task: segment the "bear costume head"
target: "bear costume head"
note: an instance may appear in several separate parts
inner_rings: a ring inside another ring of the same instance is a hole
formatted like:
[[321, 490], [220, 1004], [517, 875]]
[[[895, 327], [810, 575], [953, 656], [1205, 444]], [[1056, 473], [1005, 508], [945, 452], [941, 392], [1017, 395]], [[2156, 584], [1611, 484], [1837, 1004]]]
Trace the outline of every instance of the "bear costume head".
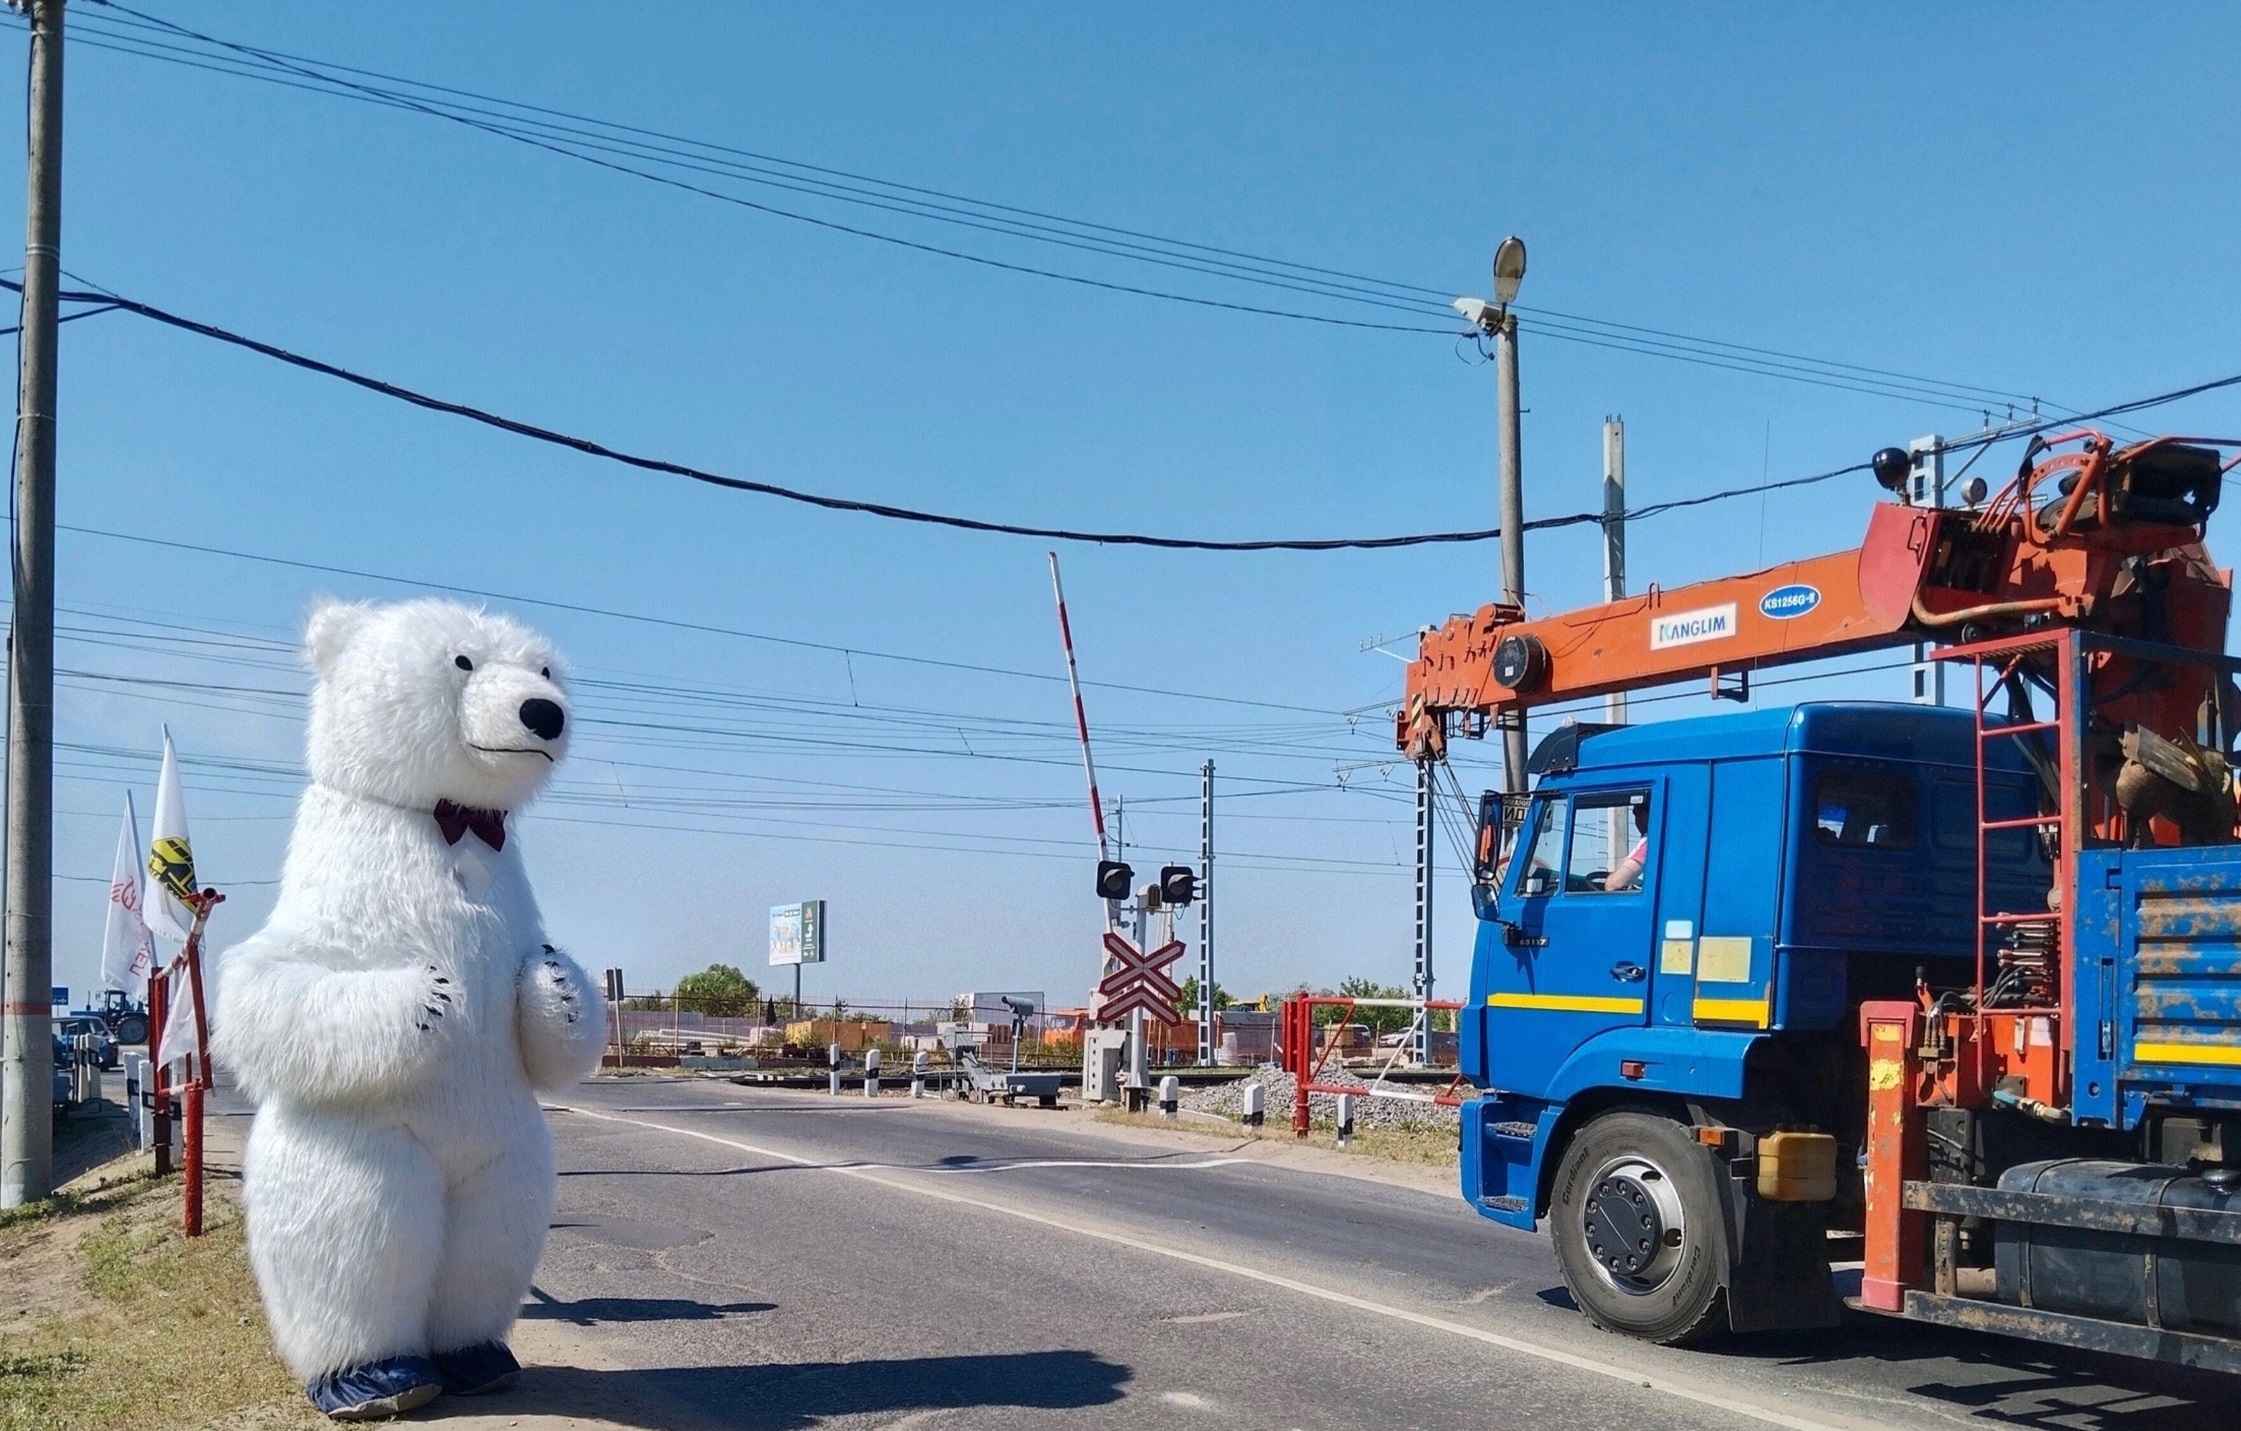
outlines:
[[316, 677], [306, 745], [312, 779], [336, 791], [406, 808], [429, 809], [441, 802], [496, 811], [518, 809], [541, 789], [568, 748], [570, 706], [559, 656], [543, 637], [507, 617], [433, 598], [383, 605], [323, 600], [313, 610], [306, 626], [305, 655]]

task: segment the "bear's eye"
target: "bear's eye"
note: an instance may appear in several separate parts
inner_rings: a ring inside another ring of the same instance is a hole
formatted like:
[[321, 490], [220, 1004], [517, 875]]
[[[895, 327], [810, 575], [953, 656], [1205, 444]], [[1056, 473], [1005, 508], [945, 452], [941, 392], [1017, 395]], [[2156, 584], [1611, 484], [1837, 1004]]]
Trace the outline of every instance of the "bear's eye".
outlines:
[[540, 673], [543, 678], [550, 679], [551, 675], [549, 666], [542, 667]]
[[471, 671], [475, 668], [473, 662], [466, 655], [457, 655], [454, 661], [455, 666], [462, 671]]

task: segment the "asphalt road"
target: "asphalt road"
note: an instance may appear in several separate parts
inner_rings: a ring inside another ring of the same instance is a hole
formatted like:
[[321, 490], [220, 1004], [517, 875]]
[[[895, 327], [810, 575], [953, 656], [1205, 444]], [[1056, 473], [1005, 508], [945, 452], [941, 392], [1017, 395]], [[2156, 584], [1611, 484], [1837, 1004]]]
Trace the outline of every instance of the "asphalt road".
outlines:
[[654, 1428], [1185, 1426], [1300, 1428], [1821, 1428], [1996, 1426], [2227, 1431], [2241, 1421], [2241, 1383], [2226, 1378], [1867, 1318], [1838, 1332], [1771, 1338], [1713, 1351], [1669, 1351], [1595, 1333], [1569, 1308], [1544, 1240], [1492, 1226], [1438, 1187], [1395, 1186], [1236, 1157], [1214, 1139], [1158, 1140], [1041, 1112], [747, 1090], [718, 1081], [594, 1080], [553, 1101], [562, 1175], [560, 1209], [526, 1321], [597, 1349], [597, 1367], [525, 1380], [521, 1413], [566, 1411], [577, 1393], [646, 1408], [629, 1423]]

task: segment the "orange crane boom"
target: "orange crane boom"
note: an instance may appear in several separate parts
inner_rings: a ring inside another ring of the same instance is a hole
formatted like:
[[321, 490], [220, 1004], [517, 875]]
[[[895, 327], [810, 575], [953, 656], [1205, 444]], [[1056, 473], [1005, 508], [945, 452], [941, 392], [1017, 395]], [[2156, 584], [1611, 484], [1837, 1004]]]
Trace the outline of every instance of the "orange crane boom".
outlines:
[[[2161, 438], [2119, 449], [2102, 434], [2082, 431], [2034, 443], [2015, 479], [1981, 509], [1934, 509], [1889, 502], [1875, 506], [1861, 547], [1812, 558], [1531, 620], [1517, 608], [1493, 603], [1424, 631], [1397, 716], [1396, 743], [1413, 760], [1440, 759], [1452, 730], [1476, 736], [1490, 718], [1563, 701], [1924, 641], [1996, 636], [2051, 622], [2222, 651], [2231, 575], [2211, 567], [2200, 541], [2227, 466], [2208, 439]], [[1889, 448], [1876, 459], [1877, 478], [1895, 491], [1903, 485], [1906, 453]], [[2078, 449], [2040, 460], [2044, 453], [2072, 444]]]

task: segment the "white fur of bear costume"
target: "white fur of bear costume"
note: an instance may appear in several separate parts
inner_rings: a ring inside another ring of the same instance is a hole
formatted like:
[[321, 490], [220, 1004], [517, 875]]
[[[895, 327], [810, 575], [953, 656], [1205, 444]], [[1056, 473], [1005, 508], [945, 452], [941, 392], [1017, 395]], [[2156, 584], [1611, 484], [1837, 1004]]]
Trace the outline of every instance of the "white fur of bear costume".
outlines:
[[491, 821], [534, 797], [566, 750], [568, 702], [557, 657], [543, 637], [511, 620], [447, 601], [418, 600], [386, 606], [322, 602], [308, 621], [304, 651], [315, 677], [307, 741], [309, 771], [270, 921], [221, 960], [214, 1052], [259, 1104], [242, 1171], [250, 1255], [279, 1352], [319, 1402], [318, 1379], [398, 1358], [428, 1358], [505, 1339], [539, 1260], [556, 1193], [551, 1138], [535, 1092], [569, 1085], [595, 1068], [605, 1039], [604, 1006], [576, 964], [548, 946], [513, 829]]

